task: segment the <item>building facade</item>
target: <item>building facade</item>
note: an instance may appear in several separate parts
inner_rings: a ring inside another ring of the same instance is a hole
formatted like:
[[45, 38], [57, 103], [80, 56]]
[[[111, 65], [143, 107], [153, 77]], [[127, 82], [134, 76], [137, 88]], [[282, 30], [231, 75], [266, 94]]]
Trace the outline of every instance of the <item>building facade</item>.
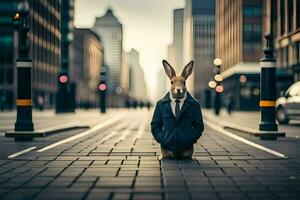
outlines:
[[110, 70], [109, 85], [109, 89], [112, 95], [116, 94], [120, 88], [121, 84], [122, 60], [123, 38], [123, 32], [122, 25], [113, 13], [112, 9], [108, 9], [104, 16], [100, 17], [97, 17], [93, 28], [99, 35], [101, 38], [105, 51], [104, 55], [104, 59]]
[[192, 58], [195, 62], [194, 69], [193, 82], [194, 94], [195, 98], [199, 100], [202, 105], [208, 108], [207, 101], [210, 99], [207, 93], [208, 89], [208, 83], [213, 76], [213, 71], [212, 64], [214, 59], [215, 35], [215, 0], [206, 0], [202, 1], [190, 0], [186, 0], [185, 14], [185, 33], [187, 40], [185, 46], [186, 46], [185, 51], [190, 51], [189, 55], [190, 59], [185, 58], [185, 65]]
[[70, 73], [71, 81], [76, 84], [76, 88], [75, 92], [76, 96], [75, 100], [78, 107], [85, 108], [97, 107], [99, 104], [99, 96], [98, 85], [100, 81], [100, 74], [101, 66], [103, 66], [103, 47], [99, 36], [95, 32], [90, 29], [82, 28], [75, 28], [74, 33], [74, 41], [73, 45], [74, 59], [74, 64], [70, 69]]
[[[29, 54], [32, 59], [33, 68], [32, 69], [32, 81], [33, 105], [34, 107], [38, 105], [38, 99], [40, 104], [42, 103], [44, 107], [52, 107], [55, 102], [55, 96], [57, 79], [60, 63], [60, 11], [61, 1], [59, 0], [46, 1], [38, 0], [28, 0], [30, 8], [29, 17], [29, 36], [30, 50]], [[18, 56], [17, 54], [18, 44], [18, 35], [13, 26], [12, 22], [12, 18], [17, 9], [17, 1], [13, 0], [5, 0], [0, 2], [0, 19], [1, 17], [0, 43], [1, 47], [6, 47], [0, 49], [0, 94], [1, 98], [0, 107], [10, 109], [15, 107], [16, 91], [16, 70], [15, 61]]]
[[140, 101], [144, 101], [148, 100], [147, 88], [144, 76], [144, 73], [140, 64], [139, 59], [139, 54], [135, 49], [131, 49], [130, 52], [126, 53], [126, 60], [129, 71], [129, 79], [128, 77], [129, 82], [129, 86], [128, 93], [131, 98]]
[[300, 1], [296, 0], [264, 0], [264, 14], [265, 18], [264, 21], [265, 23], [264, 28], [265, 32], [270, 32], [273, 37], [274, 44], [273, 45], [275, 55], [277, 59], [277, 76], [280, 81], [277, 85], [279, 84], [279, 89], [286, 90], [289, 85], [294, 81], [300, 81]]
[[263, 36], [262, 32], [263, 24], [263, 0], [254, 0], [250, 1], [244, 0], [237, 0], [233, 1], [229, 0], [216, 0], [216, 46], [216, 57], [221, 58], [222, 62], [221, 70], [224, 78], [223, 85], [224, 83], [223, 103], [226, 104], [226, 99], [233, 95], [236, 109], [243, 110], [254, 110], [259, 109], [259, 83], [260, 69], [259, 62], [262, 56], [262, 44]]
[[173, 10], [173, 24], [172, 45], [171, 43], [168, 47], [168, 61], [170, 62], [177, 72], [178, 72], [182, 69], [183, 65], [183, 19], [184, 9], [177, 9]]

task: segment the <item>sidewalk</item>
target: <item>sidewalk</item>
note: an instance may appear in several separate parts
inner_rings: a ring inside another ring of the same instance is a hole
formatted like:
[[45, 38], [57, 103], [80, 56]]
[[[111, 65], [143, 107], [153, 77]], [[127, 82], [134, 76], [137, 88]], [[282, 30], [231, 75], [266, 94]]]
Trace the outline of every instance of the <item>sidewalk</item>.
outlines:
[[[258, 111], [237, 111], [233, 112], [230, 116], [225, 109], [222, 109], [219, 116], [215, 116], [213, 109], [207, 110], [209, 109], [204, 109], [202, 110], [204, 118], [221, 126], [228, 126], [226, 125], [238, 126], [245, 129], [249, 129], [258, 130], [259, 128], [260, 116], [260, 112]], [[297, 138], [300, 137], [300, 122], [298, 121], [291, 121], [289, 124], [285, 125], [278, 125], [278, 131], [286, 133], [286, 137], [293, 137]]]
[[[101, 115], [99, 109], [95, 109], [91, 110], [78, 110], [74, 113], [56, 114], [54, 110], [46, 110], [42, 112], [33, 109], [33, 119], [34, 127], [35, 131], [51, 129], [55, 129], [59, 130], [68, 127], [91, 127], [93, 126], [103, 119], [103, 117], [106, 117], [115, 111], [110, 109], [105, 115]], [[12, 131], [14, 128], [14, 124], [16, 121], [16, 111], [10, 112], [0, 112], [0, 135], [4, 135], [4, 132], [8, 131]]]
[[211, 119], [212, 120], [218, 122], [218, 124], [228, 123], [232, 123], [237, 124], [240, 126], [241, 126], [253, 129], [258, 129], [258, 125], [260, 120], [260, 112], [258, 111], [239, 111], [233, 112], [230, 116], [223, 108], [220, 112], [220, 115], [218, 116], [215, 115], [213, 109], [203, 109], [202, 112], [203, 112], [203, 116], [209, 120]]

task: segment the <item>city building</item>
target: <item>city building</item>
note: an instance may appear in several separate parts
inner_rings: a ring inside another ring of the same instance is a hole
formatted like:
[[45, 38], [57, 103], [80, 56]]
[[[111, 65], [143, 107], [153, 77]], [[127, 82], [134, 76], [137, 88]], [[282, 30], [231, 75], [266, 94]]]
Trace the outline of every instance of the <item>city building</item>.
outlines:
[[195, 97], [203, 106], [208, 107], [209, 103], [210, 102], [206, 102], [210, 99], [210, 91], [208, 87], [208, 83], [213, 77], [213, 65], [215, 45], [215, 0], [206, 0], [202, 1], [190, 0], [186, 0], [186, 3], [184, 17], [184, 21], [185, 47], [184, 51], [186, 52], [184, 65], [192, 59], [195, 61], [194, 67], [193, 82], [193, 92]]
[[139, 101], [147, 101], [148, 99], [147, 87], [146, 84], [143, 71], [139, 61], [139, 54], [135, 49], [131, 49], [130, 52], [126, 53], [126, 61], [129, 71], [129, 76], [128, 81], [129, 79], [129, 84], [128, 93], [130, 97]]
[[97, 17], [93, 29], [97, 33], [98, 33], [101, 38], [105, 50], [104, 55], [104, 59], [105, 63], [109, 66], [110, 73], [109, 82], [108, 86], [111, 99], [114, 103], [113, 107], [114, 106], [119, 106], [123, 100], [119, 98], [122, 92], [121, 83], [122, 61], [123, 39], [123, 34], [122, 25], [113, 13], [112, 9], [109, 8], [104, 15], [105, 16]]
[[[48, 1], [36, 0], [29, 0], [30, 11], [29, 14], [29, 34], [28, 32], [30, 46], [30, 50], [29, 54], [32, 59], [33, 68], [32, 69], [32, 81], [33, 106], [35, 107], [42, 103], [44, 107], [53, 107], [55, 100], [55, 94], [57, 86], [57, 76], [60, 65], [60, 39], [61, 35], [60, 30], [60, 14], [61, 1], [59, 0]], [[15, 108], [16, 92], [16, 59], [18, 56], [18, 35], [12, 23], [12, 18], [17, 10], [17, 0], [2, 0], [0, 3], [0, 24], [1, 28], [0, 33], [0, 93], [1, 99], [0, 104], [0, 108]]]
[[264, 0], [264, 32], [270, 32], [273, 37], [274, 44], [273, 42], [274, 53], [276, 57], [277, 61], [277, 80], [278, 78], [277, 86], [279, 89], [278, 93], [282, 90], [286, 90], [293, 81], [300, 81], [300, 1], [296, 0]]
[[74, 33], [73, 51], [74, 53], [74, 63], [70, 71], [70, 75], [71, 81], [76, 84], [75, 91], [76, 98], [75, 98], [77, 107], [86, 108], [97, 107], [99, 103], [99, 95], [98, 86], [100, 79], [100, 70], [103, 65], [103, 47], [99, 36], [93, 30], [85, 28], [75, 28]]
[[254, 110], [259, 109], [259, 105], [260, 91], [259, 92], [260, 67], [259, 62], [263, 55], [262, 48], [263, 32], [262, 34], [263, 22], [263, 0], [254, 0], [250, 1], [244, 0], [237, 0], [233, 1], [229, 0], [216, 0], [216, 46], [216, 57], [221, 58], [222, 60], [221, 70], [223, 77], [224, 91], [222, 95], [224, 101], [222, 102], [226, 105], [226, 101], [231, 95], [234, 99], [235, 103], [235, 108], [241, 110]]
[[184, 9], [177, 9], [173, 10], [173, 23], [172, 40], [172, 44], [168, 45], [168, 61], [175, 69], [175, 70], [179, 72], [182, 68], [183, 62], [183, 13]]
[[165, 74], [165, 72], [162, 66], [157, 73], [157, 77], [155, 98], [157, 99], [161, 99], [170, 89], [170, 81]]

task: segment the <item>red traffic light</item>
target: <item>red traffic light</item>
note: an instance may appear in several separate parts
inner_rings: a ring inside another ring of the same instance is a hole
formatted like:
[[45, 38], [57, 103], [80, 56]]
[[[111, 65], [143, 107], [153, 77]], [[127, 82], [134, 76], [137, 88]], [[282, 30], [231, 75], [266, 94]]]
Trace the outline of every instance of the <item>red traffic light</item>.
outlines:
[[215, 89], [217, 93], [222, 93], [224, 91], [224, 87], [222, 85], [218, 85]]
[[98, 87], [99, 91], [103, 91], [106, 90], [107, 87], [105, 83], [100, 83]]
[[67, 83], [69, 79], [67, 75], [60, 75], [59, 78], [59, 82], [63, 84]]

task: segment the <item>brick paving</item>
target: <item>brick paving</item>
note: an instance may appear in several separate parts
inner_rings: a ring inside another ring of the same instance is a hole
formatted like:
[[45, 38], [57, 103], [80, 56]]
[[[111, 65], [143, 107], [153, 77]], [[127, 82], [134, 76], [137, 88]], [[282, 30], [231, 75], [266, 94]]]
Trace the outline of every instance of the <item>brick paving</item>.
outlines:
[[283, 159], [246, 145], [214, 131], [207, 126], [203, 135], [195, 146], [195, 153], [193, 159], [179, 160], [159, 160], [160, 153], [159, 146], [153, 139], [149, 129], [149, 121], [152, 113], [144, 112], [129, 112], [125, 119], [118, 124], [104, 131], [95, 133], [40, 153], [33, 151], [10, 160], [4, 159], [0, 160], [0, 199], [95, 199], [124, 200], [130, 199], [134, 200], [143, 199], [155, 200], [176, 199], [182, 200], [189, 199], [225, 199], [299, 199], [300, 193], [300, 161], [292, 158]]

